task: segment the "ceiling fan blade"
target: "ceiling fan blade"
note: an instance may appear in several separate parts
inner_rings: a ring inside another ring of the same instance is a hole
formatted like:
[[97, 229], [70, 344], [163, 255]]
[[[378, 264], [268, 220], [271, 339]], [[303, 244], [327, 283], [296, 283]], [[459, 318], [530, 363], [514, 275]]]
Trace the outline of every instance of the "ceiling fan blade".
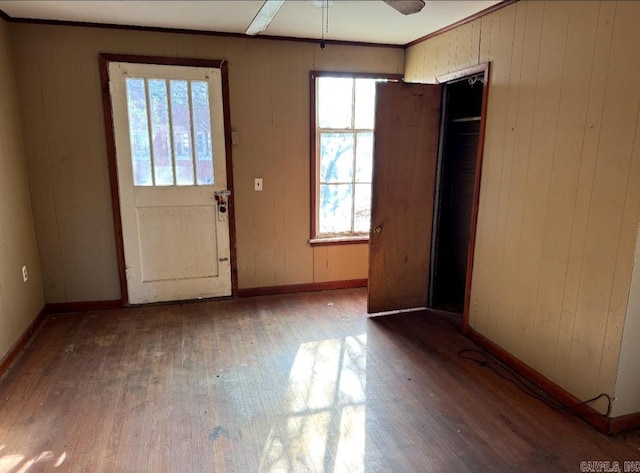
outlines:
[[256, 35], [266, 30], [269, 25], [283, 4], [285, 0], [266, 0], [244, 33], [248, 35]]
[[414, 14], [422, 10], [425, 5], [425, 0], [382, 0], [387, 4], [396, 10], [404, 15], [409, 15]]

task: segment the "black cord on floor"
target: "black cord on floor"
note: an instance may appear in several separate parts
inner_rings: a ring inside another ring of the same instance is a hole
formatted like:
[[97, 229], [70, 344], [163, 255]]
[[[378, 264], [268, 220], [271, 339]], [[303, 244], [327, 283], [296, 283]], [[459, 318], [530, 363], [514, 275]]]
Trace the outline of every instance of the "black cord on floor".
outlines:
[[[473, 362], [479, 365], [490, 369], [503, 379], [511, 383], [525, 394], [544, 403], [551, 408], [558, 410], [563, 410], [575, 414], [574, 409], [588, 404], [602, 398], [606, 398], [608, 402], [606, 416], [610, 416], [611, 406], [611, 399], [608, 394], [602, 393], [592, 398], [577, 404], [571, 405], [567, 405], [555, 399], [511, 368], [484, 350], [474, 349], [463, 349], [456, 354], [460, 357]], [[602, 415], [598, 413], [587, 413], [593, 415]]]

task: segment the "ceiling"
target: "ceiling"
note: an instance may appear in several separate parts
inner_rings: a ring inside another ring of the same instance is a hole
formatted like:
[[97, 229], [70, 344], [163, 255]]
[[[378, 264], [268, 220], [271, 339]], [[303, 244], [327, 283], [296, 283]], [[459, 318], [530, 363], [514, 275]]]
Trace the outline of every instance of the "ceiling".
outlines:
[[[235, 33], [244, 33], [263, 3], [263, 0], [183, 0], [179, 1], [129, 0], [96, 1], [36, 0], [0, 0], [0, 9], [14, 19], [37, 19], [196, 30]], [[480, 0], [469, 1], [427, 0], [426, 5], [419, 13], [408, 16], [402, 15], [380, 0], [337, 0], [328, 10], [328, 29], [324, 39], [402, 45], [448, 26], [500, 2]], [[302, 38], [320, 39], [322, 31], [322, 11], [306, 0], [287, 0], [262, 36], [280, 36]]]

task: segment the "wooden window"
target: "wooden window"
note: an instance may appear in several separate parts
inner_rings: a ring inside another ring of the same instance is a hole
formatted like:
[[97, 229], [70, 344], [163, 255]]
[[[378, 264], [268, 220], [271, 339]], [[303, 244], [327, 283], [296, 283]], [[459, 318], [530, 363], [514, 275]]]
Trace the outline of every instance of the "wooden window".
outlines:
[[401, 76], [385, 74], [334, 73], [313, 71], [311, 75], [311, 95], [312, 99], [311, 122], [311, 160], [312, 218], [310, 243], [315, 244], [354, 243], [367, 242], [369, 235], [374, 131], [375, 96], [376, 81], [398, 80]]

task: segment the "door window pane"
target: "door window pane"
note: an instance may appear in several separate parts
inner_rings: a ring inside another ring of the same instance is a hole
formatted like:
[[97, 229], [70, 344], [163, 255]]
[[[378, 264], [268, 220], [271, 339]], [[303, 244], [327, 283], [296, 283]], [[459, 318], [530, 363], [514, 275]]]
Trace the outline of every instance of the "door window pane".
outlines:
[[134, 186], [210, 185], [214, 184], [211, 120], [211, 114], [209, 104], [209, 85], [207, 81], [196, 81], [132, 78], [126, 78], [128, 116]]
[[353, 78], [342, 78], [322, 77], [318, 79], [318, 93], [321, 98], [318, 102], [318, 116], [319, 120], [318, 127], [323, 128], [343, 129], [352, 127]]
[[173, 134], [173, 140], [175, 160], [175, 165], [176, 181], [178, 185], [192, 185], [194, 181], [192, 150], [191, 127], [191, 115], [187, 81], [179, 80], [170, 80], [171, 111]]
[[322, 133], [320, 141], [320, 182], [351, 182], [353, 174], [353, 166], [354, 140], [353, 133]]
[[153, 185], [151, 166], [151, 156], [149, 140], [147, 109], [147, 104], [144, 79], [138, 79], [126, 78], [126, 84], [131, 152], [134, 185], [139, 186], [146, 186]]
[[173, 185], [174, 181], [173, 170], [173, 158], [171, 148], [167, 90], [166, 83], [164, 80], [152, 79], [148, 81], [151, 123], [153, 156], [156, 185]]
[[211, 131], [211, 117], [210, 113], [208, 84], [205, 82], [195, 81], [191, 83], [193, 111], [193, 127], [195, 135], [196, 166], [197, 184], [214, 184], [213, 165], [212, 138]]
[[319, 204], [320, 210], [320, 233], [345, 233], [351, 231], [352, 193], [352, 184], [324, 184], [320, 186], [320, 200]]

